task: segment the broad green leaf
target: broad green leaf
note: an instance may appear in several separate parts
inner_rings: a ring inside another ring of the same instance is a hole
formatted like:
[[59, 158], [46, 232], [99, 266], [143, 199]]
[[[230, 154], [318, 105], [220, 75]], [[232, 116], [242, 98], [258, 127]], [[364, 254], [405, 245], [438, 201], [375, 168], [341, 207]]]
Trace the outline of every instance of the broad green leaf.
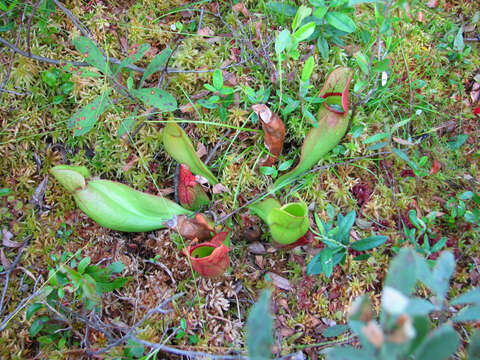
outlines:
[[145, 44], [140, 45], [136, 52], [128, 55], [127, 57], [122, 60], [118, 68], [122, 68], [139, 61], [150, 48], [150, 45], [147, 43], [143, 43]]
[[296, 15], [297, 11], [297, 7], [290, 5], [285, 1], [279, 2], [275, 2], [271, 1], [267, 3], [266, 2], [266, 7], [271, 11], [276, 13], [277, 14], [289, 17], [292, 17]]
[[168, 59], [171, 55], [172, 54], [172, 50], [168, 47], [161, 52], [161, 53], [156, 55], [146, 68], [144, 73], [141, 78], [139, 87], [142, 87], [144, 81], [154, 73], [161, 70]]
[[152, 106], [163, 112], [173, 111], [177, 109], [177, 103], [174, 97], [169, 93], [163, 90], [156, 88], [141, 88], [137, 90], [131, 90], [132, 95], [133, 95], [139, 99], [148, 106]]
[[301, 5], [298, 9], [292, 23], [292, 31], [296, 31], [304, 19], [311, 14], [312, 10], [311, 8], [304, 5]]
[[328, 12], [325, 17], [326, 21], [331, 25], [337, 29], [343, 31], [347, 33], [351, 33], [355, 31], [356, 30], [356, 26], [353, 20], [347, 15], [343, 13], [339, 12], [331, 11], [333, 12]]
[[303, 82], [307, 82], [309, 80], [311, 76], [315, 65], [314, 58], [313, 56], [310, 56], [305, 62], [304, 66], [302, 70], [301, 79]]
[[190, 139], [180, 126], [175, 123], [168, 123], [162, 131], [162, 137], [165, 149], [178, 163], [187, 165], [192, 173], [205, 177], [212, 186], [220, 182], [217, 179], [200, 159], [197, 154]]
[[278, 34], [275, 43], [275, 51], [278, 57], [287, 47], [288, 47], [291, 42], [291, 36], [289, 31], [285, 29]]
[[372, 71], [375, 72], [381, 72], [388, 71], [390, 68], [390, 60], [388, 59], [384, 59], [380, 61], [374, 61], [372, 68]]
[[397, 256], [391, 261], [384, 286], [390, 286], [400, 291], [405, 295], [409, 296], [413, 290], [416, 283], [416, 262], [414, 250], [407, 248], [402, 248]]
[[122, 287], [129, 281], [132, 279], [129, 277], [118, 277], [112, 281], [106, 282], [96, 282], [96, 291], [99, 293], [106, 293]]
[[470, 343], [468, 346], [468, 357], [466, 357], [470, 360], [479, 360], [480, 358], [480, 331], [477, 329], [475, 329], [471, 337]]
[[122, 262], [118, 261], [109, 265], [108, 268], [111, 272], [112, 273], [121, 273], [125, 267], [125, 266]]
[[415, 330], [415, 336], [412, 340], [408, 353], [411, 354], [419, 347], [427, 336], [430, 330], [431, 324], [428, 316], [417, 316], [413, 318], [413, 326]]
[[279, 164], [278, 169], [280, 171], [284, 171], [288, 169], [292, 165], [293, 161], [293, 159], [289, 159], [291, 160], [288, 160]]
[[31, 305], [30, 305], [27, 310], [26, 313], [26, 320], [29, 321], [34, 314], [39, 310], [45, 306], [41, 303], [35, 303]]
[[458, 31], [456, 36], [454, 40], [453, 47], [455, 51], [463, 52], [465, 46], [463, 36], [463, 26], [461, 26]]
[[463, 146], [464, 144], [468, 139], [470, 135], [466, 134], [459, 134], [456, 138], [455, 140], [451, 141], [448, 142], [448, 145], [451, 151], [456, 150]]
[[[314, 275], [318, 275], [322, 273], [324, 273], [324, 268], [322, 260], [322, 250], [313, 257], [307, 266], [307, 273], [309, 276]], [[340, 263], [345, 257], [345, 252], [341, 251], [339, 252], [335, 252], [332, 257], [332, 265], [333, 267]]]
[[329, 46], [327, 41], [324, 37], [320, 36], [319, 36], [317, 40], [317, 47], [323, 59], [327, 60], [329, 56]]
[[284, 115], [288, 115], [289, 114], [298, 108], [300, 104], [300, 101], [296, 100], [291, 102], [282, 110], [282, 114]]
[[370, 360], [374, 359], [374, 355], [363, 349], [357, 349], [347, 345], [348, 346], [336, 347], [327, 349], [322, 351], [321, 353], [325, 354], [327, 360]]
[[406, 153], [399, 149], [396, 148], [392, 148], [393, 152], [401, 159], [408, 163], [412, 162], [411, 161]]
[[375, 235], [357, 241], [350, 244], [351, 248], [357, 251], [365, 251], [379, 246], [385, 243], [388, 238], [387, 236], [379, 235]]
[[82, 36], [78, 36], [73, 42], [77, 50], [81, 53], [83, 58], [88, 64], [97, 68], [103, 73], [107, 75], [111, 75], [111, 71], [109, 66], [105, 60], [104, 56], [94, 42], [88, 38]]
[[112, 105], [112, 103], [109, 97], [111, 90], [107, 90], [96, 98], [90, 103], [85, 106], [80, 110], [73, 115], [68, 121], [68, 127], [74, 129], [74, 136], [79, 136], [85, 134], [92, 129], [98, 120], [101, 115]]
[[451, 305], [456, 305], [473, 303], [474, 304], [480, 305], [480, 288], [474, 288], [457, 297], [450, 302]]
[[0, 197], [9, 195], [11, 192], [12, 191], [8, 188], [0, 188]]
[[329, 248], [324, 248], [320, 253], [320, 261], [322, 262], [322, 266], [323, 272], [328, 279], [331, 275], [333, 271], [333, 253], [331, 249]]
[[273, 318], [270, 312], [269, 306], [270, 298], [270, 291], [264, 290], [256, 304], [251, 308], [247, 321], [247, 345], [249, 357], [253, 360], [264, 360], [272, 358], [271, 348], [274, 344], [273, 331]]
[[434, 269], [433, 268], [431, 279], [429, 284], [425, 284], [436, 294], [438, 302], [442, 303], [448, 291], [450, 279], [454, 273], [455, 267], [455, 260], [453, 254], [444, 250], [436, 261]]
[[355, 54], [355, 58], [358, 65], [362, 71], [363, 73], [368, 75], [369, 71], [369, 62], [370, 62], [368, 58], [365, 54], [360, 52], [356, 52]]
[[460, 344], [458, 335], [452, 327], [448, 325], [443, 325], [431, 333], [419, 347], [415, 354], [415, 360], [448, 360], [456, 351]]
[[80, 261], [78, 265], [77, 269], [79, 273], [83, 274], [83, 273], [88, 265], [90, 264], [91, 260], [91, 258], [90, 257], [86, 257]]
[[218, 92], [223, 86], [223, 78], [222, 71], [218, 69], [216, 69], [213, 74], [213, 85], [217, 90]]
[[337, 219], [337, 226], [339, 229], [338, 233], [334, 236], [335, 239], [344, 243], [347, 244], [348, 242], [350, 231], [352, 227], [355, 222], [356, 216], [356, 211], [354, 210], [350, 212], [347, 215], [343, 216], [340, 213]]
[[330, 327], [329, 327], [324, 330], [323, 329], [322, 336], [325, 337], [337, 337], [342, 334], [346, 332], [349, 328], [348, 325], [335, 325]]
[[43, 329], [46, 322], [50, 320], [51, 319], [47, 316], [42, 316], [34, 321], [31, 326], [29, 332], [30, 337], [34, 337]]
[[137, 111], [135, 109], [135, 112], [131, 115], [124, 119], [117, 129], [117, 136], [121, 138], [124, 134], [129, 133], [131, 132], [135, 124], [136, 116]]
[[465, 307], [458, 312], [451, 320], [455, 322], [480, 321], [480, 305], [475, 305], [477, 306], [469, 306]]
[[429, 301], [421, 298], [410, 298], [409, 301], [407, 309], [407, 314], [411, 316], [424, 316], [437, 309], [438, 308]]
[[313, 21], [302, 26], [297, 30], [293, 33], [293, 37], [299, 42], [304, 40], [310, 37], [314, 31], [316, 26], [316, 25]]
[[388, 137], [388, 133], [384, 132], [385, 133], [381, 133], [373, 135], [369, 137], [362, 142], [365, 144], [369, 144], [383, 139], [387, 137]]

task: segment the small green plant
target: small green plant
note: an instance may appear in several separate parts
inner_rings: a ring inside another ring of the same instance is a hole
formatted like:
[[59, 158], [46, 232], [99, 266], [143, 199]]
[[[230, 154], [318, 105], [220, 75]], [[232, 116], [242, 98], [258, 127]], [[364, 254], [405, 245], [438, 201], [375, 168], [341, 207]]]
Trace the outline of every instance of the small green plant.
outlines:
[[52, 102], [54, 104], [59, 104], [66, 100], [66, 96], [70, 94], [73, 89], [75, 85], [71, 80], [72, 74], [68, 72], [63, 71], [57, 68], [51, 68], [48, 70], [46, 70], [41, 73], [41, 77], [43, 81], [50, 89], [53, 94], [57, 94], [53, 97]]
[[42, 345], [54, 345], [56, 349], [61, 350], [71, 339], [73, 334], [71, 326], [64, 327], [71, 323], [71, 312], [93, 311], [99, 311], [101, 304], [101, 295], [123, 287], [130, 278], [124, 277], [115, 277], [114, 275], [123, 272], [124, 266], [121, 262], [116, 262], [104, 267], [92, 265], [90, 257], [82, 257], [80, 250], [75, 253], [65, 252], [60, 256], [50, 255], [54, 265], [49, 268], [48, 285], [44, 287], [41, 297], [42, 301], [31, 304], [26, 313], [26, 319], [30, 320], [35, 316], [36, 318], [31, 325], [29, 333], [32, 338], [36, 338]]
[[[441, 43], [437, 45], [438, 48], [447, 51], [447, 56], [450, 62], [455, 63], [457, 62], [467, 64], [471, 63], [466, 57], [471, 53], [472, 49], [470, 46], [465, 44], [463, 35], [464, 27], [460, 26], [461, 27], [454, 27], [444, 35]], [[477, 13], [476, 20], [472, 18], [472, 23], [478, 22], [479, 15]]]
[[62, 240], [63, 243], [65, 243], [72, 234], [74, 232], [70, 229], [67, 229], [66, 223], [64, 222], [63, 221], [59, 229], [57, 229], [57, 237]]
[[[134, 79], [128, 67], [141, 59], [150, 48], [149, 44], [143, 44], [135, 51], [122, 60], [119, 64], [111, 64], [102, 52], [93, 41], [85, 37], [80, 36], [74, 39], [74, 44], [76, 48], [82, 55], [84, 59], [89, 65], [98, 69], [108, 81], [114, 85], [114, 88], [106, 87], [102, 89], [102, 93], [91, 102], [75, 113], [68, 121], [68, 127], [74, 129], [74, 136], [84, 135], [92, 129], [102, 114], [112, 106], [114, 102], [110, 95], [114, 89], [124, 95], [127, 94], [128, 99], [134, 98], [139, 102], [144, 104], [149, 107], [151, 106], [162, 112], [167, 112], [177, 110], [177, 103], [174, 97], [164, 90], [157, 88], [146, 88], [142, 87], [145, 80], [154, 73], [161, 70], [173, 51], [169, 48], [167, 48], [153, 58], [145, 70], [141, 79], [138, 83], [137, 87], [134, 86]], [[95, 72], [80, 69], [71, 65], [65, 65], [64, 70], [74, 73], [82, 77], [101, 77], [102, 75]], [[121, 126], [128, 131], [134, 127], [134, 121], [130, 118], [126, 118]], [[126, 80], [127, 87], [119, 84], [117, 79], [122, 77], [122, 71], [126, 72], [128, 76]], [[127, 131], [122, 131], [121, 134], [125, 133]]]
[[471, 191], [467, 191], [450, 198], [444, 206], [447, 212], [444, 216], [444, 218], [451, 227], [454, 227], [459, 220], [464, 220], [475, 225], [480, 226], [480, 209], [477, 207], [470, 210], [467, 206], [468, 202], [473, 201], [476, 205], [480, 205], [480, 196], [476, 195]]
[[[351, 249], [360, 252], [369, 250], [384, 244], [388, 238], [383, 235], [375, 235], [353, 242], [350, 241], [350, 232], [355, 222], [357, 212], [353, 211], [345, 215], [339, 214], [334, 223], [335, 213], [333, 208], [329, 203], [327, 210], [330, 220], [325, 222], [319, 218], [318, 214], [315, 214], [315, 220], [318, 231], [311, 230], [316, 236], [325, 246], [324, 248], [311, 259], [307, 267], [307, 275], [314, 275], [323, 274], [328, 278], [332, 275], [333, 269], [338, 263], [343, 263], [350, 248]], [[355, 257], [354, 260], [364, 260], [368, 258], [369, 254], [362, 254]]]
[[274, 180], [278, 175], [279, 171], [284, 171], [288, 170], [291, 166], [293, 162], [293, 160], [288, 160], [284, 162], [283, 162], [278, 165], [278, 168], [273, 165], [274, 166], [264, 166], [260, 167], [260, 173], [267, 176], [271, 176]]
[[419, 177], [423, 177], [428, 176], [430, 172], [429, 167], [429, 161], [428, 156], [421, 156], [419, 157], [413, 154], [411, 159], [404, 151], [393, 147], [393, 152], [401, 159], [405, 161], [410, 167], [415, 175], [415, 176]]
[[213, 73], [212, 80], [212, 84], [205, 83], [203, 86], [214, 94], [207, 99], [202, 99], [198, 100], [198, 104], [205, 108], [210, 109], [218, 109], [218, 113], [221, 120], [225, 122], [227, 119], [228, 112], [228, 108], [232, 103], [234, 99], [234, 89], [230, 87], [224, 85], [224, 81], [222, 71], [217, 68]]
[[[442, 252], [431, 268], [423, 257], [409, 248], [403, 248], [391, 263], [383, 288], [380, 317], [376, 318], [371, 308], [370, 299], [366, 294], [357, 299], [351, 309], [348, 322], [348, 326], [361, 343], [361, 347], [339, 346], [321, 351], [328, 360], [339, 360], [343, 359], [356, 360], [364, 359], [377, 360], [391, 359], [396, 360], [404, 360], [408, 359], [425, 360], [433, 359], [442, 360], [450, 359], [459, 348], [460, 338], [452, 323], [477, 322], [480, 318], [480, 288], [475, 288], [447, 302], [450, 280], [455, 270], [455, 258], [450, 252]], [[480, 333], [475, 329], [468, 348], [468, 359], [479, 358]], [[418, 282], [422, 282], [434, 296], [435, 302], [414, 296], [414, 291]], [[429, 319], [432, 313], [436, 314], [434, 323]]]
[[[432, 230], [436, 221], [437, 215], [435, 211], [425, 216], [418, 218], [416, 211], [412, 209], [408, 213], [409, 218], [414, 227], [410, 229], [403, 223], [403, 228], [405, 236], [405, 241], [407, 241], [414, 247], [416, 251], [428, 258], [430, 256], [440, 251], [445, 247], [447, 239], [446, 237], [442, 237], [439, 239], [432, 245], [432, 241], [437, 237], [434, 231]], [[393, 247], [394, 251], [398, 251], [400, 249]]]

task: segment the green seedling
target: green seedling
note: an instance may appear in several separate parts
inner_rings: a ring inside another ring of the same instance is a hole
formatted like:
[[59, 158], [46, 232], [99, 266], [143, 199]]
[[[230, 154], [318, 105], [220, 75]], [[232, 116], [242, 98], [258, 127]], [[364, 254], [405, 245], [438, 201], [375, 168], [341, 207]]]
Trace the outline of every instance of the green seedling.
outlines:
[[274, 180], [278, 175], [279, 171], [284, 171], [289, 169], [293, 161], [294, 160], [288, 160], [278, 165], [278, 169], [274, 166], [264, 166], [260, 167], [260, 173], [267, 176], [271, 176]]
[[198, 156], [188, 135], [184, 132], [182, 128], [175, 123], [168, 123], [164, 128], [162, 132], [162, 137], [164, 146], [169, 155], [173, 157], [178, 163], [187, 165], [190, 171], [196, 175], [200, 175], [207, 179], [209, 183], [213, 185], [219, 183], [219, 182]]
[[166, 227], [165, 223], [178, 215], [192, 215], [190, 211], [165, 198], [141, 192], [117, 182], [105, 180], [93, 180], [86, 182], [85, 177], [88, 172], [87, 168], [72, 167], [65, 165], [52, 168], [50, 172], [73, 196], [79, 208], [100, 225], [113, 230], [129, 232], [136, 232], [149, 231]]
[[313, 166], [338, 144], [346, 132], [348, 125], [348, 118], [347, 118], [349, 103], [348, 97], [349, 93], [349, 87], [352, 76], [350, 69], [346, 68], [338, 68], [329, 75], [324, 86], [318, 96], [326, 99], [322, 104], [317, 115], [317, 127], [312, 128], [303, 143], [300, 160], [296, 167], [290, 172], [279, 177], [274, 185], [276, 188], [280, 187], [289, 182], [294, 178], [309, 170]]
[[48, 70], [46, 70], [41, 73], [41, 77], [44, 83], [49, 87], [52, 92], [56, 94], [53, 98], [52, 101], [53, 104], [58, 104], [62, 103], [65, 99], [65, 97], [69, 95], [73, 89], [75, 85], [72, 81], [70, 81], [72, 74], [56, 68], [51, 68]]
[[281, 245], [288, 245], [294, 243], [307, 233], [309, 228], [308, 209], [305, 203], [301, 202], [295, 203], [290, 203], [283, 206], [276, 200], [272, 198], [269, 198], [258, 203], [249, 206], [250, 210], [262, 219], [268, 226], [274, 241]]
[[232, 104], [234, 97], [234, 89], [230, 87], [224, 85], [224, 81], [222, 72], [220, 69], [216, 69], [213, 74], [212, 79], [212, 84], [204, 84], [205, 88], [214, 94], [207, 99], [202, 99], [198, 100], [198, 104], [205, 108], [210, 109], [218, 109], [219, 116], [222, 121], [226, 121], [228, 113], [227, 108]]

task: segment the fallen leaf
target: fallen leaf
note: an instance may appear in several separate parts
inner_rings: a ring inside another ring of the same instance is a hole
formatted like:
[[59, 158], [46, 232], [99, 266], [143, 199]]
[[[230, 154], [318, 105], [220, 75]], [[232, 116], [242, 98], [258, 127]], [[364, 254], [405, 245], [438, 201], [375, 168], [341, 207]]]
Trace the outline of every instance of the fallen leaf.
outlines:
[[425, 23], [425, 17], [423, 12], [421, 11], [419, 11], [417, 15], [417, 19], [418, 21], [423, 23], [424, 21]]
[[257, 104], [252, 106], [253, 111], [256, 113], [261, 121], [265, 136], [265, 145], [271, 154], [262, 162], [261, 166], [270, 166], [275, 163], [282, 150], [283, 144], [285, 137], [285, 127], [283, 122], [278, 115], [274, 113], [264, 104]]
[[264, 266], [263, 262], [264, 258], [262, 256], [258, 255], [256, 255], [255, 258], [255, 263], [262, 271], [264, 268]]
[[438, 0], [429, 0], [426, 4], [427, 7], [432, 8], [436, 8], [438, 5]]
[[288, 337], [293, 336], [291, 335], [295, 334], [295, 330], [294, 330], [290, 328], [284, 327], [280, 329], [280, 335], [285, 338]]
[[402, 139], [397, 137], [392, 137], [393, 140], [398, 143], [402, 145], [411, 146], [415, 145], [415, 144], [407, 140]]
[[259, 242], [256, 242], [251, 244], [248, 247], [249, 252], [254, 253], [252, 254], [257, 254], [259, 255], [267, 253], [263, 244]]
[[245, 17], [250, 17], [250, 14], [247, 8], [246, 8], [244, 3], [240, 2], [239, 2], [232, 7], [234, 12], [238, 12], [242, 13]]
[[260, 21], [255, 24], [256, 37], [257, 38], [255, 39], [260, 41], [262, 37], [261, 29], [263, 24], [262, 25], [262, 21]]
[[6, 257], [3, 251], [3, 249], [0, 249], [0, 260], [2, 265], [5, 269], [10, 267], [11, 263]]
[[225, 186], [220, 183], [216, 184], [212, 187], [212, 193], [215, 194], [220, 194], [224, 192], [226, 192], [228, 193], [229, 191]]
[[175, 221], [167, 223], [166, 226], [175, 231], [185, 238], [190, 240], [197, 239], [201, 241], [207, 240], [211, 238], [211, 233], [214, 233], [214, 229], [208, 223], [202, 214], [197, 214], [193, 219], [188, 217], [184, 215], [177, 216]]
[[204, 27], [200, 29], [197, 32], [198, 35], [209, 37], [214, 35], [214, 31], [212, 30], [208, 27]]
[[30, 201], [33, 204], [41, 209], [42, 209], [43, 205], [43, 198], [47, 187], [48, 181], [48, 177], [47, 175], [37, 187]]
[[133, 156], [132, 159], [127, 162], [122, 168], [122, 170], [125, 172], [127, 172], [133, 167], [134, 163], [139, 159], [135, 156]]
[[268, 272], [267, 274], [269, 275], [272, 280], [272, 282], [274, 286], [283, 290], [289, 291], [293, 289], [292, 288], [288, 279], [285, 278], [272, 272]]
[[441, 164], [436, 158], [433, 162], [432, 167], [429, 174], [432, 175], [438, 173], [438, 172], [441, 168]]
[[22, 244], [22, 243], [10, 240], [13, 238], [13, 234], [9, 231], [7, 229], [3, 229], [2, 232], [2, 245], [8, 247], [13, 248], [17, 248], [23, 245]]
[[202, 144], [204, 143], [199, 142], [197, 146], [196, 152], [199, 158], [201, 158], [206, 155], [207, 155], [207, 151], [205, 145]]
[[187, 104], [180, 106], [179, 109], [182, 113], [190, 113], [196, 111], [191, 103], [187, 103]]

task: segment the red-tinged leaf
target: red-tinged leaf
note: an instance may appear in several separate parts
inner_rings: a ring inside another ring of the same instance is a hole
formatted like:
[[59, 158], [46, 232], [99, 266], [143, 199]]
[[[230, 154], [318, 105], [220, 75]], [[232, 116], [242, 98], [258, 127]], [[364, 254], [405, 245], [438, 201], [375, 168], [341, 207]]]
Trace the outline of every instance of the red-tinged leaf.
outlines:
[[179, 174], [177, 188], [177, 193], [180, 204], [188, 209], [197, 210], [202, 206], [209, 203], [209, 199], [207, 195], [200, 184], [198, 184], [194, 175], [190, 171], [187, 165], [181, 164]]
[[244, 3], [240, 2], [236, 4], [232, 7], [232, 8], [234, 12], [238, 12], [242, 13], [245, 17], [250, 17], [250, 14], [247, 8], [246, 8]]
[[205, 218], [202, 214], [197, 214], [193, 219], [186, 216], [185, 215], [181, 215], [176, 218], [176, 222], [170, 224], [166, 224], [170, 229], [176, 231], [183, 237], [190, 240], [197, 239], [201, 241], [204, 241], [211, 238], [213, 233], [215, 233], [214, 229]]
[[270, 166], [274, 164], [281, 153], [285, 136], [285, 127], [283, 122], [278, 115], [274, 113], [264, 104], [257, 104], [252, 106], [253, 111], [256, 113], [261, 121], [265, 136], [265, 145], [270, 153], [267, 159], [262, 162], [261, 166]]
[[432, 167], [430, 171], [430, 175], [432, 175], [438, 173], [441, 168], [441, 164], [436, 158], [433, 162]]
[[475, 109], [474, 107], [473, 113], [476, 115], [480, 115], [480, 107], [476, 107]]

